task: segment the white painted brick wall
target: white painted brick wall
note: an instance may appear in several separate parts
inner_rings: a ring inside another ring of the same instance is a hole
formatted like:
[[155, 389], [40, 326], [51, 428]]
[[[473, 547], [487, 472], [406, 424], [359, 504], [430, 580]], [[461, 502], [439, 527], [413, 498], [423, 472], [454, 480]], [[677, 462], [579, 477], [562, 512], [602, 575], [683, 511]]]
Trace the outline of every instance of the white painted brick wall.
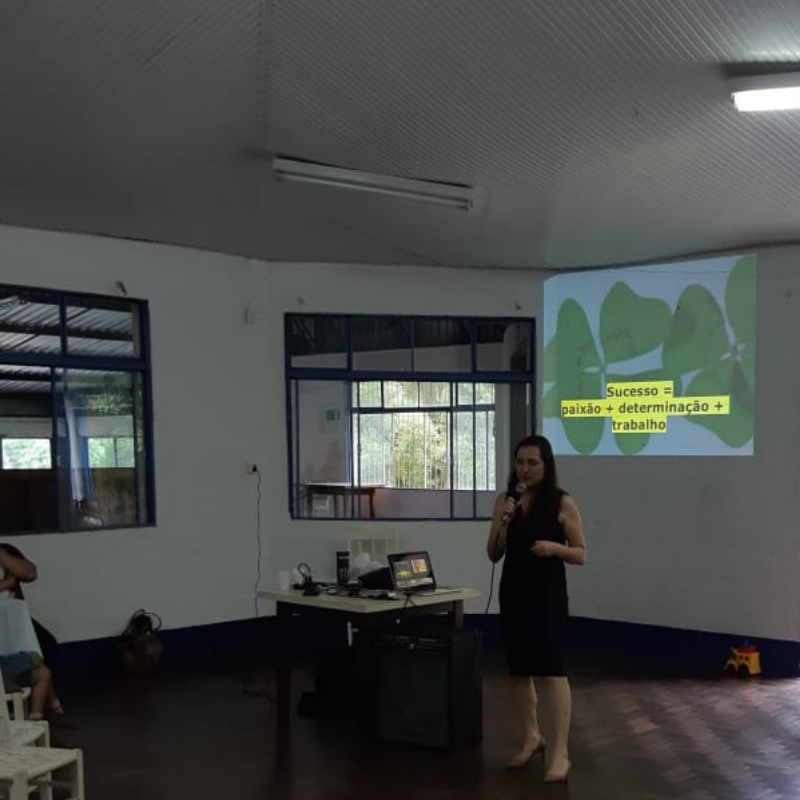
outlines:
[[[265, 264], [178, 248], [0, 227], [0, 282], [114, 294], [116, 281], [124, 281], [131, 295], [150, 300], [153, 349], [158, 527], [148, 530], [22, 537], [17, 543], [40, 565], [41, 579], [27, 591], [33, 611], [64, 641], [116, 635], [134, 609], [144, 606], [161, 613], [168, 628], [243, 618], [253, 614], [253, 587], [256, 579], [255, 478], [244, 473], [247, 463], [258, 463], [262, 476], [262, 585], [274, 585], [279, 571], [303, 560], [332, 575], [336, 545], [346, 538], [369, 537], [370, 523], [319, 524], [288, 519], [282, 313], [287, 311], [540, 316], [542, 274], [529, 272]], [[572, 613], [606, 619], [797, 640], [800, 629], [800, 363], [800, 247], [762, 252], [759, 257], [757, 400], [755, 457], [720, 459], [562, 457], [559, 464], [563, 485], [575, 495], [584, 515], [590, 551], [587, 568], [569, 570]], [[398, 534], [402, 545], [430, 549], [442, 582], [489, 588], [489, 567], [484, 550], [487, 524], [471, 522], [380, 523]], [[482, 612], [486, 600], [472, 602], [469, 611]]]

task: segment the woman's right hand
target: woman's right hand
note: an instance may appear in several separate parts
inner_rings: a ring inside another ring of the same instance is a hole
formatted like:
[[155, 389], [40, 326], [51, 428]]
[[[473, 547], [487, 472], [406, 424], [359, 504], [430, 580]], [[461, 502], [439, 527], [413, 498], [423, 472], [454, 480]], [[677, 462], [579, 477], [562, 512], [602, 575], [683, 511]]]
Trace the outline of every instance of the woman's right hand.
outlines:
[[506, 498], [503, 516], [503, 520], [506, 524], [512, 519], [516, 512], [519, 501], [513, 497], [511, 496]]

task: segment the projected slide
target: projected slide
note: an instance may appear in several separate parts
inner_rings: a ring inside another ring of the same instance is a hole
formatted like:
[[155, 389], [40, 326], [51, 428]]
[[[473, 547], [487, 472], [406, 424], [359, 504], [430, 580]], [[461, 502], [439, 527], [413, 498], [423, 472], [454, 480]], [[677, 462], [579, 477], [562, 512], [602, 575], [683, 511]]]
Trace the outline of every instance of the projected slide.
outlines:
[[559, 454], [628, 455], [752, 455], [756, 330], [755, 308], [756, 256], [750, 255], [671, 264], [565, 274], [546, 280], [544, 294], [543, 431]]

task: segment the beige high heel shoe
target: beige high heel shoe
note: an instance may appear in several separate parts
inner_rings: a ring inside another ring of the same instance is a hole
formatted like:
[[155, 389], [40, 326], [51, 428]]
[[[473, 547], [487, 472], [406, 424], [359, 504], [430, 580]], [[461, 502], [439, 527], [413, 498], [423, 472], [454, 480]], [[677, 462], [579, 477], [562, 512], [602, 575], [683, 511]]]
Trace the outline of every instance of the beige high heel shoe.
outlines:
[[515, 769], [525, 766], [536, 754], [541, 753], [543, 760], [546, 746], [545, 741], [541, 735], [537, 739], [523, 747], [521, 751], [506, 762], [506, 769]]
[[568, 758], [566, 762], [566, 769], [562, 772], [558, 773], [551, 771], [545, 773], [543, 780], [546, 783], [558, 783], [567, 781], [572, 765]]

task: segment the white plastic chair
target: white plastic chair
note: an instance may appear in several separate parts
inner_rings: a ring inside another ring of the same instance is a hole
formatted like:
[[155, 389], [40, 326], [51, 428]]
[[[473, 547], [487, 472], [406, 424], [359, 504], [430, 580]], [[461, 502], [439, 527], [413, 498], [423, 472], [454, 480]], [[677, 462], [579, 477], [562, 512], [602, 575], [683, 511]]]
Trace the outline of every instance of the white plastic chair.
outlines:
[[[0, 759], [6, 750], [13, 750], [24, 748], [35, 750], [42, 749], [50, 749], [49, 724], [43, 720], [39, 721], [11, 720], [8, 716], [8, 708], [1, 674], [0, 676], [0, 723]], [[28, 780], [26, 776], [23, 782], [21, 775], [14, 774], [10, 776], [0, 772], [0, 782], [6, 782], [10, 788], [7, 793], [9, 798], [14, 797], [13, 787], [14, 783], [25, 786], [25, 794], [20, 796], [27, 798], [28, 794]], [[52, 790], [50, 782], [45, 782], [39, 788], [39, 797], [43, 800], [52, 800]], [[36, 773], [37, 779], [50, 779], [50, 771], [46, 769]]]
[[[16, 693], [6, 694], [1, 671], [0, 674], [0, 748], [7, 745], [14, 746], [36, 745], [45, 746], [50, 746], [49, 725], [45, 720], [24, 720], [24, 707], [18, 712], [16, 699], [14, 701], [14, 718], [9, 717], [9, 702], [15, 694], [20, 694], [20, 706], [22, 702], [22, 693]], [[16, 715], [21, 713], [21, 719]]]
[[26, 703], [30, 697], [31, 691], [29, 687], [22, 687], [17, 691], [6, 693], [6, 698], [7, 704], [11, 706], [13, 710], [11, 717], [12, 720], [17, 720], [21, 721], [25, 719], [26, 715]]
[[[78, 749], [68, 749], [44, 747], [10, 747], [0, 746], [0, 783], [5, 786], [8, 800], [28, 800], [31, 791], [40, 791], [40, 797], [52, 797], [52, 788], [67, 789], [69, 793], [65, 800], [85, 800], [82, 751]], [[57, 780], [50, 777], [57, 771], [65, 774]]]

